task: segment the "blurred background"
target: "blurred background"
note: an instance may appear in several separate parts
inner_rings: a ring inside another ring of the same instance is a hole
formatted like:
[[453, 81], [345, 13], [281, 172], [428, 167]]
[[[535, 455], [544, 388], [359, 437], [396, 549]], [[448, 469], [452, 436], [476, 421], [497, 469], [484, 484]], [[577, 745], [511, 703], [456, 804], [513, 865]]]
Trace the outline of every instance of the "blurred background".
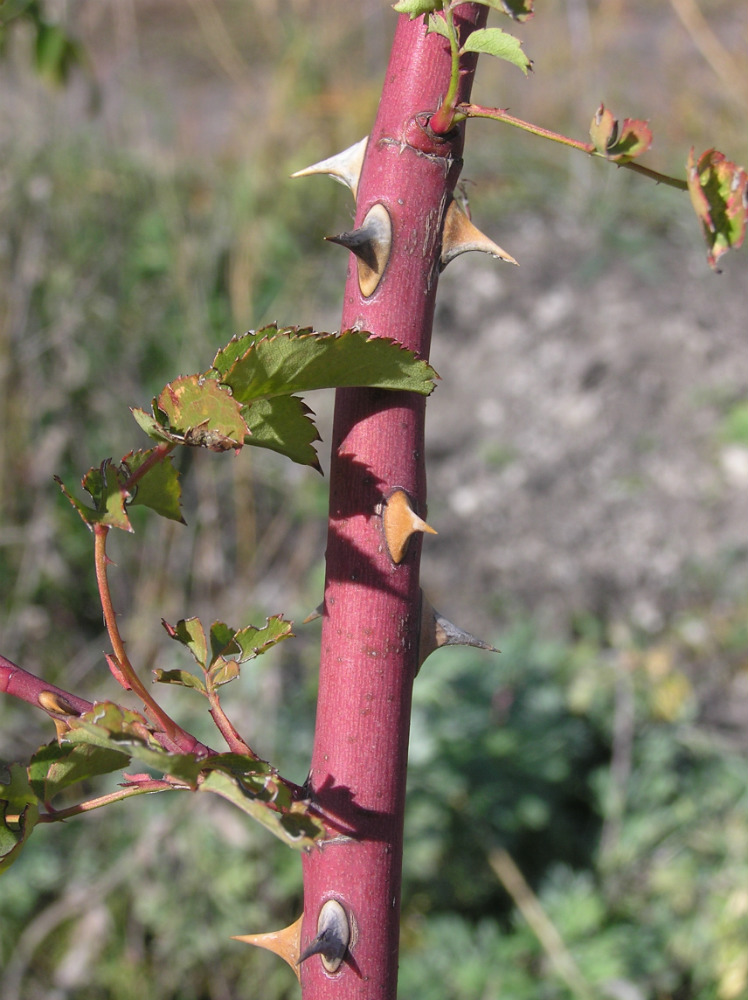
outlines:
[[[739, 1000], [748, 996], [748, 574], [748, 370], [745, 251], [726, 256], [722, 275], [711, 274], [687, 196], [501, 125], [470, 124], [463, 179], [475, 222], [521, 262], [519, 270], [468, 254], [452, 263], [441, 280], [432, 361], [444, 377], [429, 404], [430, 520], [440, 533], [424, 545], [423, 586], [440, 612], [502, 648], [501, 656], [439, 650], [422, 671], [415, 688], [402, 928], [401, 994], [431, 1000], [610, 998], [614, 1000]], [[74, 485], [90, 466], [148, 444], [129, 415], [178, 374], [202, 371], [232, 334], [272, 321], [336, 329], [347, 259], [321, 237], [350, 228], [351, 195], [325, 178], [289, 181], [289, 173], [358, 141], [373, 121], [396, 18], [382, 0], [39, 0], [0, 34], [0, 651], [24, 667], [88, 698], [117, 696], [102, 656], [106, 646], [94, 584], [91, 537], [51, 480], [56, 473]], [[231, 935], [282, 927], [301, 912], [300, 859], [219, 802], [209, 811], [179, 796], [142, 799], [37, 831], [0, 888], [0, 963], [3, 1000], [220, 1000], [298, 996], [294, 975], [276, 959], [230, 940]], [[736, 162], [748, 162], [748, 10], [737, 0], [557, 0], [517, 29], [536, 68], [530, 76], [483, 58], [473, 98], [583, 140], [600, 100], [621, 117], [649, 118], [656, 137], [647, 165], [682, 177], [688, 149], [715, 146]], [[282, 611], [299, 622], [321, 599], [327, 492], [325, 479], [268, 453], [182, 455], [186, 527], [132, 514], [136, 535], [111, 538], [113, 587], [130, 655], [142, 674], [185, 665], [158, 622], [196, 615], [242, 625]], [[242, 734], [290, 778], [303, 782], [311, 750], [319, 629], [314, 622], [244, 672], [225, 702]], [[0, 761], [22, 760], [54, 735], [47, 721], [19, 702], [0, 698]], [[163, 700], [187, 727], [215, 744], [202, 703], [187, 691], [164, 689]], [[326, 470], [332, 393], [308, 398], [319, 419]]]

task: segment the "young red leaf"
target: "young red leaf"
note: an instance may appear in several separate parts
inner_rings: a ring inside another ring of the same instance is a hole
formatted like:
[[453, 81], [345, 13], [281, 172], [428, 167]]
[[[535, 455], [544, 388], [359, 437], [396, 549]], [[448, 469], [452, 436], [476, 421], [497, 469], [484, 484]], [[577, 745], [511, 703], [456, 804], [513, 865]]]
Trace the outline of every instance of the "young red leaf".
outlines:
[[707, 150], [695, 161], [692, 147], [687, 164], [687, 182], [692, 204], [701, 224], [708, 247], [708, 262], [714, 270], [720, 257], [730, 249], [739, 248], [744, 241], [748, 208], [748, 176], [745, 169], [727, 160], [724, 154], [714, 149]]
[[652, 141], [652, 133], [646, 121], [625, 118], [622, 126], [609, 109], [601, 104], [593, 117], [590, 128], [590, 136], [597, 151], [614, 162], [625, 163], [644, 153], [650, 148]]

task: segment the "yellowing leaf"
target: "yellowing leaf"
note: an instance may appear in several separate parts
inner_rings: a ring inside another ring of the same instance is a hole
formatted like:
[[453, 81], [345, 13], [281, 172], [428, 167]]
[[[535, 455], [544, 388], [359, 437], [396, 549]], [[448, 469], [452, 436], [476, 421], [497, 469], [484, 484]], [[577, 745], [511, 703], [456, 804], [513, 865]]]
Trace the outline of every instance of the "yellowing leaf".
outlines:
[[699, 220], [708, 246], [708, 262], [714, 270], [720, 257], [730, 249], [739, 248], [744, 241], [748, 208], [748, 176], [744, 168], [728, 161], [722, 153], [714, 149], [707, 150], [695, 161], [693, 147], [687, 161], [687, 182], [692, 204]]
[[652, 133], [647, 121], [625, 118], [622, 124], [615, 118], [611, 111], [601, 104], [593, 117], [590, 129], [590, 135], [596, 150], [610, 160], [617, 163], [626, 163], [641, 155], [650, 148], [652, 141]]

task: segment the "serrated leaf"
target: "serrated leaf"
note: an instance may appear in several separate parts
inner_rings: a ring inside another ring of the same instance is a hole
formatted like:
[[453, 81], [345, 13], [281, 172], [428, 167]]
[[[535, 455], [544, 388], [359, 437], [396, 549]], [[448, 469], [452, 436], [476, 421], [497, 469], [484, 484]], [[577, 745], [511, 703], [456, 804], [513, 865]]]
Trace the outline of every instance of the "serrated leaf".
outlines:
[[708, 262], [715, 270], [720, 257], [729, 250], [739, 248], [744, 241], [748, 211], [748, 175], [745, 169], [727, 160], [724, 154], [714, 149], [707, 150], [695, 161], [693, 148], [691, 148], [687, 164], [687, 183], [692, 204], [699, 220], [708, 246]]
[[196, 661], [201, 668], [206, 669], [208, 665], [208, 647], [204, 629], [201, 622], [197, 617], [179, 620], [176, 626], [172, 626], [162, 618], [162, 624], [170, 637], [188, 648]]
[[215, 621], [210, 628], [210, 664], [212, 664], [222, 657], [235, 654], [240, 652], [240, 648], [235, 639], [236, 630], [221, 621]]
[[62, 746], [53, 741], [36, 752], [31, 759], [28, 770], [31, 785], [38, 798], [45, 803], [49, 802], [65, 788], [96, 776], [124, 769], [129, 761], [129, 755], [117, 751], [90, 745]]
[[234, 680], [238, 677], [240, 672], [238, 663], [234, 660], [227, 660], [221, 657], [211, 666], [207, 674], [210, 684], [214, 689], [224, 685]]
[[486, 53], [508, 61], [522, 70], [526, 74], [532, 67], [532, 62], [522, 50], [522, 44], [520, 40], [498, 28], [485, 28], [476, 30], [470, 34], [462, 48], [460, 53], [469, 52]]
[[293, 330], [278, 329], [278, 333], [256, 341], [221, 378], [231, 388], [235, 399], [241, 403], [321, 388], [363, 386], [412, 391], [427, 395], [433, 390], [435, 373], [430, 366], [394, 340], [371, 337], [367, 332], [350, 330], [339, 334], [298, 334]]
[[165, 670], [159, 668], [153, 671], [154, 677], [154, 681], [159, 683], [172, 684], [198, 690], [202, 693], [206, 693], [205, 685], [201, 679], [194, 674], [188, 671], [179, 669]]
[[610, 160], [619, 163], [629, 162], [647, 151], [651, 146], [653, 135], [646, 121], [625, 118], [622, 124], [615, 118], [611, 111], [601, 104], [593, 117], [590, 128], [590, 135], [596, 150]]
[[[161, 414], [153, 415], [148, 413], [140, 408], [132, 407], [131, 412], [134, 418], [143, 431], [151, 438], [158, 441], [181, 443], [180, 439], [169, 431], [164, 425], [165, 415]], [[156, 418], [160, 415], [160, 419]]]
[[279, 809], [276, 804], [263, 802], [238, 779], [218, 769], [209, 773], [199, 787], [199, 792], [208, 792], [216, 794], [235, 805], [262, 825], [285, 843], [298, 849], [308, 849], [325, 836], [325, 830], [322, 822], [313, 816], [306, 805], [302, 803], [292, 803], [289, 807]]
[[240, 448], [249, 431], [240, 413], [241, 407], [226, 389], [214, 379], [196, 375], [180, 377], [167, 385], [153, 402], [154, 415], [157, 420], [159, 411], [167, 418], [169, 439], [190, 446], [203, 447], [217, 452]]
[[427, 33], [434, 33], [446, 38], [449, 39], [450, 37], [449, 29], [445, 20], [443, 17], [436, 13], [433, 13], [429, 15], [427, 23]]
[[30, 784], [26, 768], [19, 764], [12, 764], [9, 769], [7, 781], [0, 780], [0, 873], [4, 872], [18, 857], [23, 846], [30, 835], [39, 818], [39, 811], [37, 798]]
[[64, 743], [86, 744], [118, 751], [160, 772], [174, 777], [194, 787], [203, 763], [191, 754], [174, 754], [163, 749], [157, 742], [144, 717], [137, 713], [110, 702], [97, 703], [89, 712], [70, 720], [70, 727], [64, 738]]
[[284, 620], [282, 615], [272, 616], [266, 620], [266, 625], [260, 628], [251, 625], [237, 632], [234, 638], [241, 650], [239, 661], [241, 663], [254, 658], [263, 653], [284, 639], [293, 637], [293, 622]]
[[321, 472], [317, 455], [312, 443], [321, 439], [311, 416], [312, 410], [298, 396], [277, 396], [271, 399], [257, 400], [242, 408], [242, 414], [251, 435], [245, 439], [245, 444], [269, 449], [284, 455], [299, 464], [311, 466]]
[[[277, 324], [270, 324], [255, 331], [251, 330], [233, 337], [226, 346], [217, 352], [212, 364], [212, 369], [222, 377], [233, 365], [240, 358], [253, 346], [260, 340], [277, 335], [279, 331]], [[290, 337], [296, 337], [314, 335], [312, 328], [290, 327], [281, 330]]]
[[97, 468], [91, 468], [82, 479], [82, 486], [91, 497], [94, 503], [92, 508], [78, 500], [67, 488], [59, 477], [54, 477], [67, 499], [78, 512], [85, 524], [90, 528], [97, 524], [104, 524], [130, 532], [133, 530], [124, 506], [131, 496], [124, 490], [125, 476], [122, 470], [114, 466], [108, 458]]
[[442, 4], [441, 0], [401, 0], [392, 6], [396, 12], [402, 14], [407, 14], [411, 21], [419, 16], [425, 15], [442, 8]]
[[[130, 501], [131, 505], [146, 506], [162, 516], [185, 524], [181, 512], [181, 487], [179, 481], [179, 474], [174, 467], [171, 456], [167, 457], [153, 465], [138, 481]], [[123, 465], [133, 474], [150, 458], [155, 449], [144, 451], [131, 452], [123, 458]]]
[[534, 0], [476, 0], [483, 5], [499, 11], [519, 22], [523, 22], [534, 16]]

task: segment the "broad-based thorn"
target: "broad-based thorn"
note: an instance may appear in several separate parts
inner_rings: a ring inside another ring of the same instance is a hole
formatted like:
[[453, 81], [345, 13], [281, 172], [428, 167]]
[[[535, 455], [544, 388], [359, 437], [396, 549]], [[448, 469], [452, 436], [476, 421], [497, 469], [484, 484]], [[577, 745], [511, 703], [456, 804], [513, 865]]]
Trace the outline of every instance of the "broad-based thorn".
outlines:
[[390, 556], [395, 564], [400, 564], [405, 556], [410, 537], [417, 532], [437, 534], [436, 530], [432, 527], [414, 511], [409, 497], [405, 490], [399, 488], [394, 490], [387, 500], [383, 509], [382, 516], [385, 539]]
[[477, 251], [487, 253], [494, 257], [513, 264], [518, 265], [517, 261], [509, 254], [494, 242], [484, 235], [473, 223], [457, 201], [453, 199], [448, 206], [443, 227], [442, 246], [440, 260], [440, 270], [444, 269], [451, 260], [463, 253], [471, 251]]
[[274, 952], [291, 966], [296, 976], [300, 979], [298, 966], [301, 960], [300, 951], [301, 933], [303, 918], [303, 914], [295, 922], [287, 927], [277, 931], [260, 934], [253, 934], [233, 937], [235, 939]]
[[330, 157], [292, 174], [292, 178], [304, 177], [319, 174], [324, 174], [328, 175], [351, 190], [355, 199], [368, 141], [368, 136], [347, 149]]
[[325, 237], [329, 241], [344, 246], [356, 255], [358, 268], [359, 286], [364, 297], [370, 297], [378, 286], [390, 256], [392, 241], [392, 226], [390, 216], [383, 204], [377, 203], [371, 207], [358, 229], [335, 236]]
[[318, 920], [318, 933], [312, 941], [304, 950], [298, 960], [300, 964], [314, 955], [320, 955], [325, 970], [330, 973], [336, 972], [345, 957], [350, 940], [350, 927], [347, 915], [342, 905], [336, 899], [328, 899], [321, 908]]
[[472, 634], [456, 626], [435, 610], [421, 591], [421, 617], [418, 658], [418, 667], [419, 671], [424, 661], [434, 650], [443, 646], [456, 645], [470, 646], [495, 652], [500, 652], [494, 646], [478, 638]]

